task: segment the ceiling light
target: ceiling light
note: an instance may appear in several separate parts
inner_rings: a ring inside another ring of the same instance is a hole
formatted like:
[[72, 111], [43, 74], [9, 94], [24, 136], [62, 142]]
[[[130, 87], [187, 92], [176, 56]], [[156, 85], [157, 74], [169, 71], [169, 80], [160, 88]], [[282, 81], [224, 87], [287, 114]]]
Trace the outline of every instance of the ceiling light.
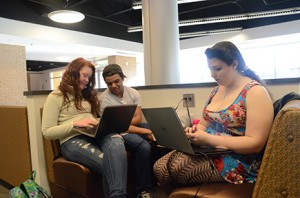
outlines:
[[227, 33], [238, 32], [242, 31], [242, 27], [238, 27], [238, 28], [221, 29], [216, 30], [212, 30], [196, 32], [188, 33], [184, 33], [180, 34], [180, 38], [187, 38], [194, 37], [205, 36], [219, 34]]
[[205, 1], [207, 0], [177, 0], [178, 4], [190, 3], [194, 2]]
[[[289, 15], [298, 14], [300, 13], [300, 7], [296, 7], [296, 8], [285, 9], [269, 11], [262, 12], [248, 13], [237, 15], [231, 15], [218, 17], [204, 18], [189, 20], [179, 21], [178, 25], [179, 27], [206, 24], [235, 21], [244, 20], [254, 19], [272, 17]], [[134, 27], [129, 27], [127, 31], [130, 32], [134, 32], [143, 31], [142, 26], [132, 26]]]
[[300, 7], [296, 7], [298, 8], [293, 8], [287, 9], [277, 10], [261, 12], [248, 13], [236, 15], [223, 16], [219, 17], [215, 17], [198, 19], [181, 21], [179, 22], [179, 26], [188, 26], [192, 25], [209, 24], [214, 23], [227, 22], [243, 20], [254, 19], [265, 18], [270, 17], [283, 16], [288, 15], [299, 14], [300, 12]]
[[142, 26], [135, 26], [133, 27], [128, 27], [127, 32], [131, 33], [134, 32], [138, 32], [143, 31], [143, 30]]
[[[132, 8], [136, 10], [141, 9], [142, 9], [142, 1], [134, 1], [132, 7]], [[194, 2], [205, 1], [207, 0], [177, 0], [178, 4], [189, 3]]]
[[137, 1], [133, 2], [132, 8], [136, 10], [141, 9], [142, 9], [142, 2], [140, 1]]
[[63, 23], [76, 23], [81, 21], [86, 17], [81, 13], [76, 11], [68, 10], [56, 10], [58, 11], [54, 11], [48, 14], [48, 17], [52, 20], [56, 22]]

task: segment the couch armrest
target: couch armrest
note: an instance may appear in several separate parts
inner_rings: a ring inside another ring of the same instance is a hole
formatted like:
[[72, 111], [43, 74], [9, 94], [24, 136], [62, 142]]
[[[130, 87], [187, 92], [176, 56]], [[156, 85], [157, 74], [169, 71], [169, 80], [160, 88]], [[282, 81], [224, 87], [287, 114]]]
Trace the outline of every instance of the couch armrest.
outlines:
[[91, 171], [87, 168], [77, 163], [65, 160], [63, 157], [60, 157], [53, 161], [53, 165], [54, 175], [56, 185], [66, 188], [71, 191], [73, 191], [79, 194], [89, 194], [89, 189], [95, 189], [100, 188], [102, 187], [101, 182], [101, 176]]
[[300, 163], [300, 141], [299, 137], [300, 125], [300, 100], [295, 100], [286, 104], [286, 105], [275, 118], [272, 128], [265, 151], [260, 170], [254, 190], [253, 197], [300, 197], [300, 179], [299, 181], [300, 171], [299, 167]]

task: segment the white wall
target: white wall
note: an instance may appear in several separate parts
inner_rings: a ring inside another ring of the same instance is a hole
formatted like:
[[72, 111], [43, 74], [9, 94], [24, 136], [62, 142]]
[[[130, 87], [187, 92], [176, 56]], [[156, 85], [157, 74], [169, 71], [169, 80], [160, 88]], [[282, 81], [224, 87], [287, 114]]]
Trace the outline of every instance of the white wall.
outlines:
[[[187, 88], [165, 89], [139, 90], [142, 98], [142, 106], [146, 108], [149, 107], [160, 107], [169, 106], [176, 107], [182, 98], [183, 94], [189, 94], [191, 93], [195, 95], [195, 107], [190, 107], [190, 113], [197, 117], [201, 113], [209, 94], [214, 87], [200, 87], [198, 88]], [[300, 94], [300, 83], [288, 83], [290, 84], [269, 85], [268, 88], [272, 96], [273, 102], [282, 97], [287, 93], [294, 92]], [[183, 103], [181, 102], [178, 108], [178, 112], [186, 112], [186, 107], [183, 107]]]
[[26, 66], [25, 51], [25, 47], [21, 46], [11, 45], [0, 44], [0, 92], [1, 90], [0, 99], [0, 105], [19, 106], [26, 106], [26, 97], [24, 97], [23, 92], [27, 90], [27, 79]]

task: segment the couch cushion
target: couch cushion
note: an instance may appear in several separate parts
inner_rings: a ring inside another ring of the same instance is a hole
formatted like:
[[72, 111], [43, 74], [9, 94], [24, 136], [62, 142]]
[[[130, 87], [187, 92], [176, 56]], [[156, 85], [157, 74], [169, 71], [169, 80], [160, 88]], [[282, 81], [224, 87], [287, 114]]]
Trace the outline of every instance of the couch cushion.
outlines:
[[300, 127], [300, 100], [295, 100], [286, 104], [278, 114], [273, 124], [271, 133], [268, 140], [260, 170], [253, 195], [255, 197], [300, 197], [300, 192], [299, 188], [300, 184], [299, 179], [300, 171], [299, 167], [300, 161], [300, 151], [299, 153], [300, 145], [299, 135]]
[[[253, 189], [254, 188], [254, 184], [243, 184], [237, 185], [239, 184], [219, 183], [210, 183], [210, 184], [202, 186], [198, 192], [197, 195], [198, 198], [247, 198], [251, 198]], [[191, 187], [183, 187], [175, 189], [169, 196], [169, 198], [187, 198], [191, 197], [191, 198], [195, 197], [195, 195], [197, 191], [199, 186], [195, 186]]]

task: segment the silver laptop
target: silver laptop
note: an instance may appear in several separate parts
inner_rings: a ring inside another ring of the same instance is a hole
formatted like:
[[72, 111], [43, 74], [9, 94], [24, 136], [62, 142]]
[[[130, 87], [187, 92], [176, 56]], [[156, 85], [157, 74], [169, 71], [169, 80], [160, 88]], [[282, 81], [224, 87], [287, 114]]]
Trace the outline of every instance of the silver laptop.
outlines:
[[102, 115], [97, 126], [93, 127], [94, 128], [76, 127], [76, 128], [79, 132], [88, 136], [93, 137], [101, 138], [110, 133], [121, 133], [127, 131], [129, 127], [137, 106], [136, 104], [128, 104], [124, 105], [121, 105], [107, 106], [104, 110]]
[[190, 143], [186, 135], [179, 118], [174, 108], [172, 107], [163, 107], [159, 108], [143, 108], [142, 111], [146, 120], [150, 127], [153, 133], [158, 144], [163, 146], [183, 152], [191, 154], [203, 154], [203, 153], [207, 155], [228, 153], [233, 152], [228, 150], [210, 147], [202, 146], [196, 146]]

